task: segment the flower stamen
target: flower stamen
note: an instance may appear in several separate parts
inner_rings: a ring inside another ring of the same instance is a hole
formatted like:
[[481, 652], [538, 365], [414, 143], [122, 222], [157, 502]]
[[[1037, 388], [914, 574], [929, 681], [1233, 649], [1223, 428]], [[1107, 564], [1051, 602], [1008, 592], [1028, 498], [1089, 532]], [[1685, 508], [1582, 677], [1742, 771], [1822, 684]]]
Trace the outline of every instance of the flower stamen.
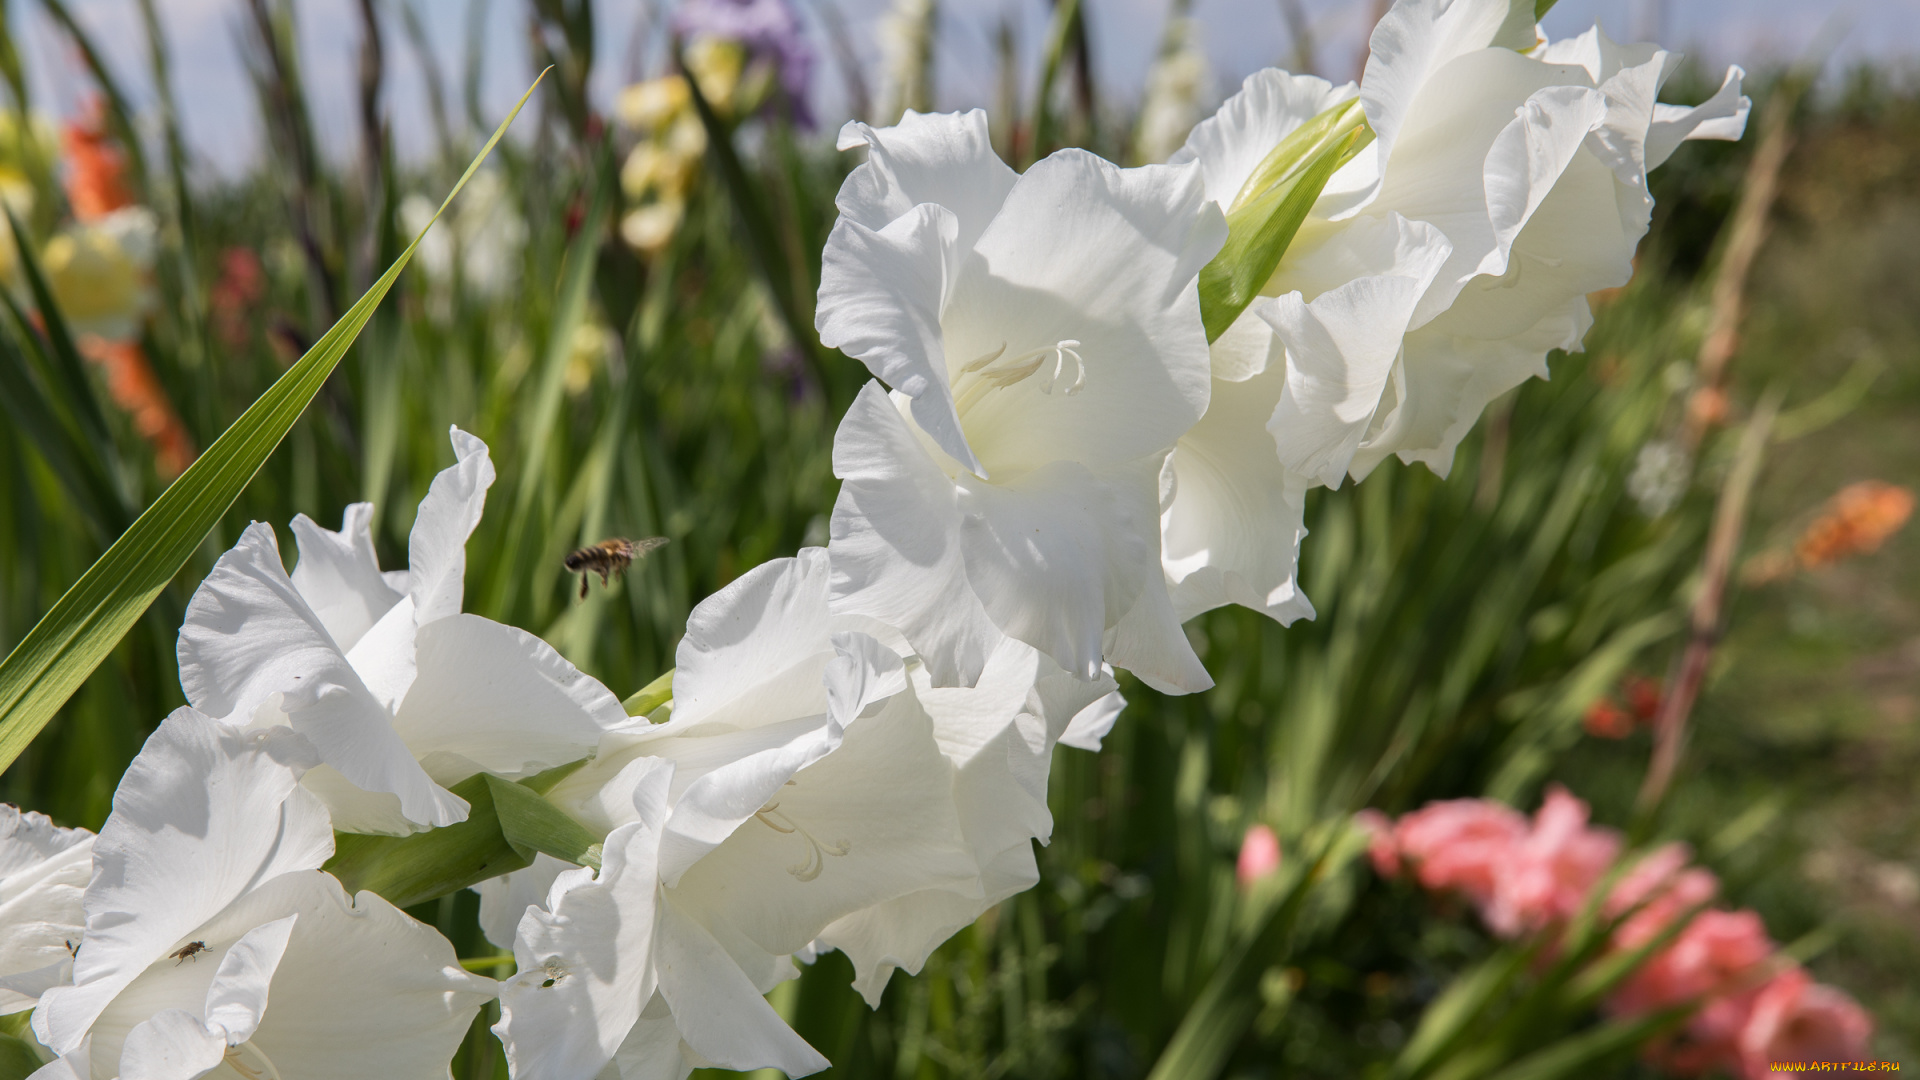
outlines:
[[823, 870], [826, 857], [839, 857], [847, 855], [851, 848], [850, 840], [842, 839], [829, 843], [824, 843], [779, 810], [779, 802], [770, 802], [755, 813], [754, 817], [771, 829], [784, 835], [798, 835], [808, 843], [808, 852], [802, 861], [786, 868], [788, 872], [801, 882], [809, 882], [816, 879]]
[[227, 1048], [223, 1060], [225, 1065], [246, 1080], [283, 1080], [282, 1075], [272, 1061], [256, 1044], [249, 1040]]
[[1071, 396], [1083, 388], [1087, 379], [1086, 363], [1078, 350], [1082, 343], [1076, 339], [1062, 339], [1051, 345], [1034, 349], [1012, 356], [1006, 356], [1007, 344], [964, 365], [956, 374], [957, 410], [964, 412], [992, 390], [1013, 386], [1048, 368], [1039, 389], [1050, 395], [1065, 378], [1069, 357], [1073, 365], [1072, 382], [1063, 388], [1063, 395]]

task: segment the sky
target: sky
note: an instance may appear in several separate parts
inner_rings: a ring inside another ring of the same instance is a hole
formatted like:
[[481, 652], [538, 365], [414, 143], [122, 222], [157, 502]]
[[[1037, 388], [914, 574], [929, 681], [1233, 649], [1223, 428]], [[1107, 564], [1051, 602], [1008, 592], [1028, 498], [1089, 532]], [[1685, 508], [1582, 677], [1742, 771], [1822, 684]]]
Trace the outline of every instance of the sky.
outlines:
[[[1920, 58], [1920, 0], [1561, 0], [1543, 24], [1551, 37], [1570, 36], [1597, 22], [1615, 39], [1654, 39], [1715, 66], [1738, 62], [1750, 68], [1801, 55], [1823, 31], [1841, 34], [1828, 70], [1841, 70], [1864, 61], [1912, 69]], [[187, 139], [202, 175], [232, 175], [244, 170], [260, 146], [260, 125], [242, 57], [244, 0], [159, 0]], [[404, 2], [420, 11], [452, 101], [458, 102], [471, 11], [483, 14], [482, 100], [490, 123], [502, 115], [533, 77], [525, 47], [528, 0], [383, 0], [389, 75], [387, 101], [402, 151], [430, 146], [422, 67], [391, 14]], [[985, 105], [993, 95], [992, 37], [1003, 19], [1013, 28], [1028, 70], [1034, 69], [1047, 22], [1048, 0], [941, 0], [935, 79], [939, 108]], [[352, 153], [359, 0], [295, 0], [303, 67], [322, 144], [335, 159]], [[1216, 100], [1254, 70], [1292, 58], [1279, 0], [1191, 0], [1212, 72]], [[1170, 0], [1085, 0], [1099, 92], [1113, 102], [1137, 99], [1164, 27]], [[74, 52], [33, 0], [0, 0], [9, 6], [38, 106], [63, 117], [77, 111], [90, 85]], [[674, 0], [595, 0], [597, 38], [594, 93], [604, 103], [627, 81], [657, 72], [658, 49], [635, 48]], [[66, 0], [90, 31], [138, 105], [153, 100], [136, 0]], [[1373, 0], [1304, 0], [1319, 73], [1339, 81], [1356, 76]], [[865, 69], [878, 66], [875, 32], [891, 0], [837, 0]], [[815, 108], [830, 131], [847, 112], [842, 75], [825, 49], [815, 75]], [[794, 0], [817, 37], [820, 33], [819, 0]]]

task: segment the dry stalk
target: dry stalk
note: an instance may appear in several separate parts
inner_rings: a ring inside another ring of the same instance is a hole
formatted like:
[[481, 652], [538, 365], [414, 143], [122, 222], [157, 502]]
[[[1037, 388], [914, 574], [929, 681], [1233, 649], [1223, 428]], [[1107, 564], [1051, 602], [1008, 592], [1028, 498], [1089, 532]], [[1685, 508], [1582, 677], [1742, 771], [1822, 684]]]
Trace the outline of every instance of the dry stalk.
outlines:
[[1742, 434], [1731, 469], [1716, 504], [1698, 589], [1691, 605], [1688, 642], [1668, 683], [1671, 689], [1664, 698], [1654, 724], [1654, 748], [1647, 775], [1637, 798], [1637, 809], [1645, 816], [1663, 800], [1677, 769], [1686, 734], [1688, 718], [1702, 686], [1721, 632], [1728, 581], [1737, 555], [1750, 500], [1783, 395], [1777, 390], [1770, 390], [1759, 405]]

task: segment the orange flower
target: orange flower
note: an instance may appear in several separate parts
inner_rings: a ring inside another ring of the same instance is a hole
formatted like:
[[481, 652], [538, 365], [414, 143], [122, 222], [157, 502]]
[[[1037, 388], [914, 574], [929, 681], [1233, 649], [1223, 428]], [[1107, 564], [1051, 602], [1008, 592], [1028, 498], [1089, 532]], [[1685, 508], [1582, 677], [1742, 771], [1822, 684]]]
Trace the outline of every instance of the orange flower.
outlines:
[[92, 222], [133, 204], [133, 200], [123, 181], [126, 165], [125, 155], [112, 141], [107, 131], [104, 104], [95, 96], [80, 119], [67, 123], [62, 134], [67, 168], [65, 183], [69, 203], [76, 219], [82, 222]]
[[1862, 481], [1845, 487], [1830, 501], [1826, 510], [1799, 538], [1794, 549], [1801, 566], [1809, 569], [1830, 564], [1850, 556], [1872, 552], [1906, 523], [1914, 508], [1914, 494], [1907, 489], [1877, 481]]
[[1642, 723], [1650, 723], [1655, 719], [1661, 708], [1663, 697], [1663, 685], [1661, 680], [1639, 675], [1630, 675], [1622, 683], [1622, 693], [1635, 718]]
[[135, 428], [154, 448], [157, 471], [168, 480], [182, 473], [196, 456], [193, 442], [136, 341], [113, 341], [87, 334], [78, 343], [82, 353], [104, 370], [109, 392], [116, 403], [132, 418]]
[[1611, 739], [1624, 739], [1634, 731], [1634, 716], [1610, 698], [1603, 697], [1594, 701], [1583, 716], [1583, 727], [1588, 734], [1595, 737]]

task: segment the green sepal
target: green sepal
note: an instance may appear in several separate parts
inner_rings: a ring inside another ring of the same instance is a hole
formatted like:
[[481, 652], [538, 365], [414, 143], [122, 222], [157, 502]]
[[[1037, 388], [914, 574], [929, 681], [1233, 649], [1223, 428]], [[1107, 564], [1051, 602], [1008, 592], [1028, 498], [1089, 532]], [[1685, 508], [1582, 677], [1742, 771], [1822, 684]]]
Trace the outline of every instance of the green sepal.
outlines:
[[337, 833], [335, 854], [323, 867], [352, 892], [371, 890], [401, 908], [411, 907], [530, 865], [540, 851], [575, 864], [598, 867], [600, 845], [590, 832], [539, 796], [532, 788], [480, 773], [448, 789], [470, 803], [469, 817], [461, 823], [403, 837]]
[[1329, 108], [1284, 138], [1253, 172], [1226, 213], [1229, 235], [1220, 253], [1203, 268], [1198, 278], [1202, 316], [1210, 344], [1226, 331], [1268, 283], [1291, 242], [1334, 173], [1373, 140], [1357, 98]]
[[672, 699], [673, 692], [672, 688], [674, 669], [669, 670], [623, 701], [623, 706], [628, 716], [645, 716]]
[[518, 781], [520, 785], [528, 788], [538, 794], [544, 795], [561, 781], [591, 761], [593, 757], [589, 756], [566, 764], [552, 768]]
[[493, 807], [498, 818], [500, 831], [507, 844], [531, 861], [533, 852], [541, 852], [577, 865], [600, 867], [601, 843], [591, 832], [528, 787], [490, 775], [481, 774], [491, 791]]

